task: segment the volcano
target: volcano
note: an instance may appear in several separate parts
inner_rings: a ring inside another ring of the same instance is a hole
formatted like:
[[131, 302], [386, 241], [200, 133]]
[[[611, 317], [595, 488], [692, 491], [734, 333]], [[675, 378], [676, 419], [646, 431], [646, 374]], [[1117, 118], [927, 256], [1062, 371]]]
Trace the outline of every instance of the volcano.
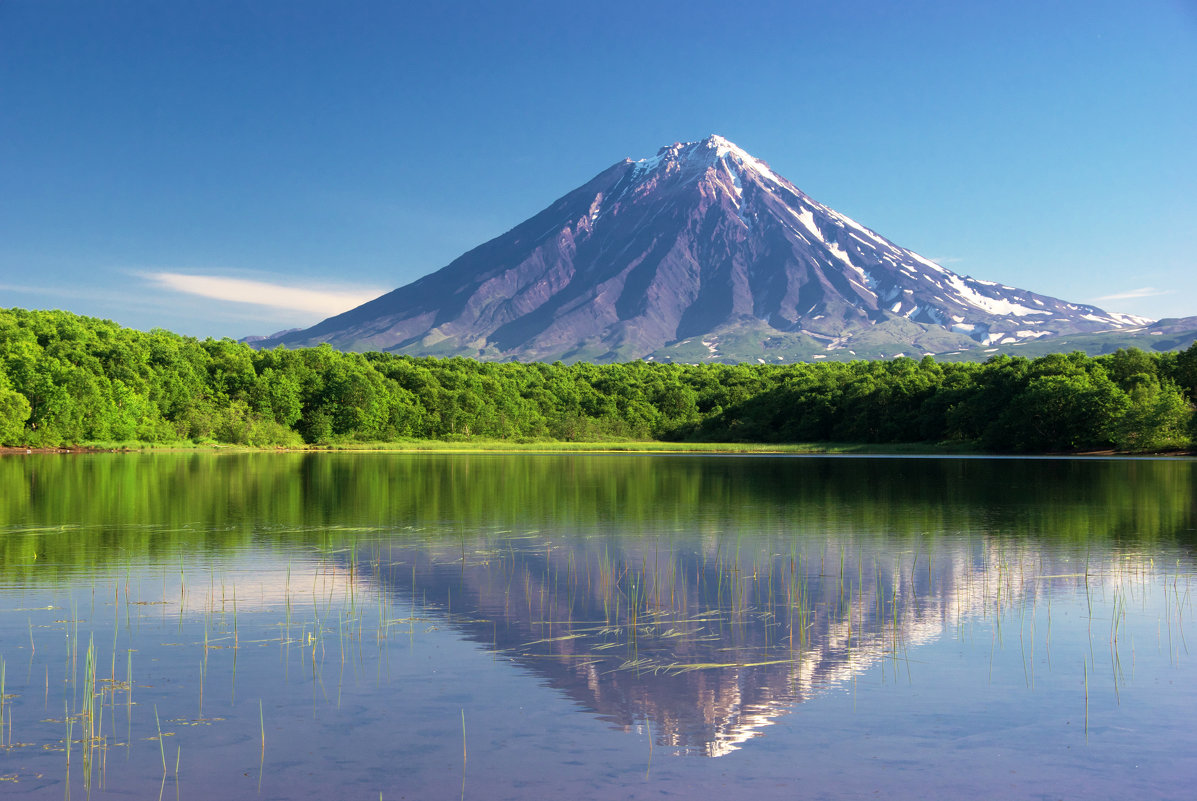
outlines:
[[1141, 327], [1150, 321], [957, 274], [891, 241], [810, 197], [758, 159], [723, 137], [711, 136], [701, 141], [668, 145], [651, 158], [620, 161], [506, 233], [467, 252], [438, 271], [315, 326], [254, 342], [257, 347], [330, 345], [345, 350], [529, 361], [790, 361], [872, 355], [940, 353], [1061, 336]]

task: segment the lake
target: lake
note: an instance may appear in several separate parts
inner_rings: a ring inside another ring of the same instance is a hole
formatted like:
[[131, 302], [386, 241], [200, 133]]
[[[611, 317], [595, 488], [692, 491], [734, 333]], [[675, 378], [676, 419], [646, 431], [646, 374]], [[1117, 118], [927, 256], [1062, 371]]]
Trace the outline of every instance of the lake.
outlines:
[[1021, 459], [605, 454], [185, 453], [0, 457], [0, 792], [14, 798], [512, 799], [533, 798], [1190, 798], [1197, 769], [1197, 646], [1192, 593], [1197, 564], [1197, 461], [1181, 459]]

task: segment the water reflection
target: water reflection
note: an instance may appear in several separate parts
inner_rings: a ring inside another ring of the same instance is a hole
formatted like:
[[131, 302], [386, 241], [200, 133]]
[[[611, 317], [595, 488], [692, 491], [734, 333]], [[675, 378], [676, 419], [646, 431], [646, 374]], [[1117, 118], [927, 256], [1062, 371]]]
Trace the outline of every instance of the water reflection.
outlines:
[[434, 538], [500, 531], [609, 532], [633, 541], [648, 533], [670, 531], [719, 538], [750, 530], [817, 536], [829, 531], [850, 542], [930, 540], [963, 532], [1055, 542], [1123, 544], [1140, 549], [1173, 544], [1191, 550], [1197, 538], [1197, 460], [855, 459], [851, 458], [492, 454], [184, 454], [0, 457], [0, 575], [9, 580], [22, 573], [37, 582], [76, 569], [86, 573], [111, 562], [125, 564], [251, 548], [316, 544], [334, 546], [359, 530], [399, 536], [415, 532]]
[[934, 551], [921, 553], [903, 544], [874, 543], [867, 550], [837, 535], [788, 537], [757, 531], [704, 544], [684, 536], [646, 537], [634, 544], [617, 537], [497, 537], [479, 552], [476, 545], [407, 547], [379, 544], [352, 566], [360, 581], [391, 596], [393, 604], [434, 610], [467, 636], [505, 655], [598, 717], [626, 730], [648, 728], [658, 745], [706, 756], [725, 755], [816, 694], [846, 683], [880, 663], [895, 676], [909, 672], [910, 651], [957, 628], [969, 619], [1000, 618], [1055, 594], [1102, 592], [1109, 586], [1147, 586], [1157, 573], [1150, 562], [1126, 555], [959, 536], [937, 542]]
[[[186, 770], [173, 781], [196, 797], [250, 795], [257, 781], [283, 797], [460, 797], [465, 724], [469, 720], [472, 797], [525, 797], [532, 764], [540, 797], [726, 796], [716, 774], [759, 797], [793, 797], [797, 786], [834, 797], [847, 774], [865, 794], [896, 792], [892, 774], [906, 769], [909, 797], [963, 795], [941, 768], [997, 771], [998, 757], [1010, 753], [1055, 789], [1130, 759], [1125, 731], [1146, 751], [1133, 756], [1140, 784], [1107, 780], [1100, 795], [1180, 797], [1191, 773], [1151, 754], [1196, 753], [1190, 659], [1196, 463], [1189, 461], [980, 460], [342, 454], [0, 458], [0, 659], [7, 660], [0, 743], [20, 788], [35, 795], [56, 782], [86, 711], [87, 664], [99, 665], [102, 754], [115, 753], [109, 789], [145, 798], [160, 790], [170, 751], [159, 751], [157, 711]], [[657, 760], [650, 783], [638, 750], [649, 736], [659, 750], [732, 759]], [[928, 706], [951, 725], [922, 728], [918, 759], [902, 737]], [[874, 720], [895, 733], [886, 753], [867, 738]], [[790, 755], [822, 747], [797, 779]], [[968, 733], [966, 750], [941, 732]], [[564, 716], [562, 698], [583, 712]], [[1103, 726], [1089, 727], [1090, 704]]]

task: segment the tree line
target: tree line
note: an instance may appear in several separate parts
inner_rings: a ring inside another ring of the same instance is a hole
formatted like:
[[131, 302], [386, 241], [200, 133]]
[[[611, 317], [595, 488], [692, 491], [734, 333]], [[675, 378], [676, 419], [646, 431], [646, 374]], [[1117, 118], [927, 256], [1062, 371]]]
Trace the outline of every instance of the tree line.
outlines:
[[0, 445], [46, 447], [93, 442], [226, 443], [258, 446], [423, 440], [598, 441], [615, 439], [749, 442], [956, 443], [994, 452], [1057, 452], [1110, 448], [1138, 452], [1190, 448], [1197, 437], [1197, 343], [1183, 352], [1151, 353], [1130, 349], [1099, 357], [1059, 353], [1034, 359], [999, 355], [983, 363], [907, 359], [784, 365], [736, 365], [503, 363], [334, 351], [331, 347], [261, 350], [227, 339], [196, 339], [161, 330], [143, 332], [64, 311], [0, 310]]

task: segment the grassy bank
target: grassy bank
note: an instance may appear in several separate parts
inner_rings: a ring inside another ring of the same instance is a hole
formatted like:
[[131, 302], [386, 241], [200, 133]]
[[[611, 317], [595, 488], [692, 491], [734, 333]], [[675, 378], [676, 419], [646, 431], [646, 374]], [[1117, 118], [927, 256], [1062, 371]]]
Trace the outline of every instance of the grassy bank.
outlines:
[[[595, 453], [728, 454], [927, 455], [1000, 455], [980, 448], [974, 443], [949, 442], [941, 443], [901, 443], [884, 445], [865, 443], [711, 443], [644, 441], [608, 441], [586, 442], [477, 440], [463, 441], [429, 440], [326, 444], [288, 447], [268, 446], [259, 447], [213, 443], [89, 442], [54, 448], [0, 448], [0, 456], [40, 453], [78, 454], [99, 453], [149, 453], [194, 452], [198, 453], [307, 452], [481, 453]], [[1156, 455], [1107, 449], [1037, 455], [1108, 456], [1194, 456], [1194, 452], [1187, 450], [1160, 451]]]
[[565, 442], [515, 442], [495, 440], [461, 442], [443, 441], [426, 441], [395, 443], [354, 443], [313, 448], [319, 450], [453, 452], [541, 452], [564, 453], [574, 452], [589, 453], [616, 452], [672, 453], [790, 453], [832, 454], [843, 453], [877, 454], [900, 453], [975, 453], [955, 443], [939, 445], [921, 443], [886, 446], [844, 443], [711, 443], [643, 441]]
[[730, 443], [642, 441], [607, 441], [585, 442], [535, 441], [518, 442], [488, 439], [463, 441], [439, 440], [414, 440], [390, 442], [355, 442], [288, 447], [268, 446], [259, 447], [213, 443], [161, 443], [130, 441], [87, 442], [52, 448], [0, 448], [0, 454], [144, 452], [346, 452], [424, 452], [449, 453], [494, 452], [561, 453], [726, 453], [899, 454], [982, 453], [978, 449], [959, 443], [905, 443], [886, 445], [859, 443]]

